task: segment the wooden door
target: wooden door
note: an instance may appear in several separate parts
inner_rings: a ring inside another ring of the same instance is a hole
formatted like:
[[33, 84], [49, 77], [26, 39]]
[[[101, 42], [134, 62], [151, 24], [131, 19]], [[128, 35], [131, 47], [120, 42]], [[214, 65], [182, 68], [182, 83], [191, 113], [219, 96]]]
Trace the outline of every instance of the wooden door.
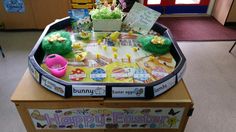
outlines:
[[34, 14], [36, 26], [37, 29], [44, 29], [46, 25], [47, 25], [55, 21], [56, 19], [60, 19], [64, 17], [68, 16], [68, 11], [70, 8], [70, 0], [33, 0], [32, 2], [32, 6]]
[[212, 13], [212, 17], [213, 15], [215, 19], [219, 21], [222, 25], [224, 25], [228, 16], [233, 0], [216, 0]]
[[4, 25], [4, 28], [7, 29], [31, 29], [35, 28], [35, 24], [33, 12], [31, 5], [32, 0], [25, 0], [24, 3], [25, 11], [21, 13], [11, 13], [7, 12], [4, 8], [3, 1], [1, 1], [0, 8], [0, 23], [1, 21]]

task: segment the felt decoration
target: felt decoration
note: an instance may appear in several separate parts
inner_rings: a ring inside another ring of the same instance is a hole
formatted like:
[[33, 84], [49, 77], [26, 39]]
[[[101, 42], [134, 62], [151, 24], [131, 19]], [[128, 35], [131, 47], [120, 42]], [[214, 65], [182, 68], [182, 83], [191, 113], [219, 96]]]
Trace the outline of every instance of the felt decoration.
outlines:
[[146, 37], [142, 37], [138, 38], [138, 41], [141, 45], [144, 50], [150, 52], [154, 54], [160, 55], [168, 53], [170, 51], [170, 47], [172, 43], [170, 39], [162, 36], [144, 36]]
[[57, 54], [64, 55], [72, 51], [72, 47], [71, 46], [72, 42], [70, 38], [70, 33], [65, 31], [54, 31], [56, 32], [52, 32], [48, 34], [48, 35], [43, 38], [42, 45], [42, 49], [48, 54]]

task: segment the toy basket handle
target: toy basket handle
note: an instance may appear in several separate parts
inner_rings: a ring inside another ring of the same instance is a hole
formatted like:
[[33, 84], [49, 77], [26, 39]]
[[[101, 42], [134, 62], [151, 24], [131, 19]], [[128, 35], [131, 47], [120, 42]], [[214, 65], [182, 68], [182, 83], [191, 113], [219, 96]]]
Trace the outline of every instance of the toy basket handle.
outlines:
[[58, 68], [57, 71], [60, 71], [65, 69], [65, 67], [60, 67], [62, 68]]
[[52, 59], [56, 57], [56, 56], [57, 55], [54, 54], [50, 55], [46, 58], [51, 59]]

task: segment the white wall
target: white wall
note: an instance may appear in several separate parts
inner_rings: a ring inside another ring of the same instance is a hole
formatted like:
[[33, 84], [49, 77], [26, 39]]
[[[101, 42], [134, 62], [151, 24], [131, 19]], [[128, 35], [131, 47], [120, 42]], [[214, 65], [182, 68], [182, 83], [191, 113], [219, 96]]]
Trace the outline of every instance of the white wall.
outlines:
[[215, 0], [210, 0], [210, 2], [208, 8], [207, 14], [210, 15], [212, 14], [212, 12], [215, 2]]

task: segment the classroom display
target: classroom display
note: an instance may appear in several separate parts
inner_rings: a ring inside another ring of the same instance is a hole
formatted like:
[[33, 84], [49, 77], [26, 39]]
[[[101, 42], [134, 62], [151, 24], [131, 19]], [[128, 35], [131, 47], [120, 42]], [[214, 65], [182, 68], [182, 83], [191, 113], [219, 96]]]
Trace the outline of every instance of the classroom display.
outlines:
[[[148, 34], [142, 34], [129, 28], [127, 23], [122, 23], [120, 30], [114, 31], [98, 31], [94, 30], [92, 24], [93, 20], [102, 18], [109, 19], [121, 19], [122, 13], [118, 8], [111, 5], [103, 5], [99, 9], [95, 9], [90, 12], [92, 20], [88, 19], [87, 12], [76, 20], [71, 17], [66, 17], [51, 24], [46, 27], [29, 56], [29, 67], [32, 74], [36, 81], [48, 90], [64, 97], [79, 96], [100, 96], [116, 98], [152, 98], [161, 94], [167, 91], [179, 82], [182, 76], [186, 66], [186, 60], [176, 42], [173, 38], [168, 28], [158, 23], [154, 24]], [[81, 19], [88, 20], [81, 24]], [[111, 9], [112, 13], [108, 14]]]

